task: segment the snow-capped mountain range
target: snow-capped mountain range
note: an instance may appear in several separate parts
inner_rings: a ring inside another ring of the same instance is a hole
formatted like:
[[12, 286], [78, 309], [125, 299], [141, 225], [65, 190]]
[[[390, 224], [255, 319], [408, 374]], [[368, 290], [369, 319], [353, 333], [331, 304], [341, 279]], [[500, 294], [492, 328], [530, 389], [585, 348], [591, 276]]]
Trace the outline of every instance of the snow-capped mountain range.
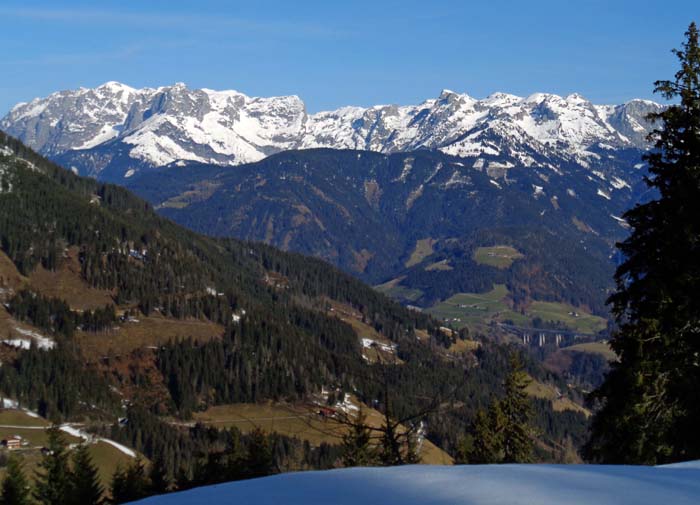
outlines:
[[321, 147], [370, 150], [386, 153], [431, 149], [462, 157], [496, 156], [507, 158], [511, 164], [528, 166], [554, 156], [586, 166], [589, 162], [599, 160], [605, 151], [646, 147], [645, 138], [652, 126], [643, 118], [662, 107], [654, 102], [634, 100], [621, 105], [595, 105], [575, 93], [565, 97], [540, 92], [524, 98], [499, 92], [481, 100], [447, 90], [418, 105], [400, 106], [346, 107], [333, 111], [308, 114], [302, 100], [296, 96], [261, 98], [249, 97], [239, 92], [189, 88], [183, 84], [154, 88], [135, 89], [117, 82], [108, 82], [96, 88], [59, 92], [16, 105], [0, 122], [0, 128], [40, 152], [84, 174], [111, 179], [129, 177], [144, 168], [164, 166], [178, 161], [233, 165], [257, 161], [279, 151]]

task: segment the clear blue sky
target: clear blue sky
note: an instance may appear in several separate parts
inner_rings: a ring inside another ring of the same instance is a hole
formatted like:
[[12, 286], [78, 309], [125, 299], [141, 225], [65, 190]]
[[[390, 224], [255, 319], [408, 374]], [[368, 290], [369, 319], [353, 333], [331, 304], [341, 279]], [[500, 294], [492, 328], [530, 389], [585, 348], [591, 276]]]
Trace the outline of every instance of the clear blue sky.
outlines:
[[181, 81], [193, 87], [235, 89], [254, 96], [298, 94], [312, 112], [350, 104], [417, 103], [447, 88], [481, 98], [497, 90], [523, 95], [538, 91], [566, 94], [577, 91], [597, 103], [618, 103], [634, 97], [652, 98], [652, 81], [672, 76], [676, 61], [669, 49], [679, 46], [690, 20], [700, 21], [700, 0], [514, 1], [377, 0], [269, 1], [178, 0], [66, 1], [1, 0], [0, 5], [0, 117], [15, 103], [58, 90], [95, 86], [112, 79], [137, 87], [163, 85]]

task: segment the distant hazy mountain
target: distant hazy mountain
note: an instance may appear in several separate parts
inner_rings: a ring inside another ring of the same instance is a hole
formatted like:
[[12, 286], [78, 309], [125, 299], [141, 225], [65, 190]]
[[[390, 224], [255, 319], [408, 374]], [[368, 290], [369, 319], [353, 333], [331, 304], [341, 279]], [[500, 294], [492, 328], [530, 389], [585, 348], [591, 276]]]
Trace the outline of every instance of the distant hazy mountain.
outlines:
[[556, 169], [563, 159], [586, 166], [623, 149], [643, 149], [650, 125], [643, 119], [648, 113], [659, 109], [660, 105], [639, 99], [617, 106], [595, 105], [576, 94], [565, 97], [540, 93], [523, 98], [498, 92], [482, 100], [445, 90], [437, 98], [429, 99], [418, 105], [400, 106], [346, 107], [333, 111], [308, 114], [302, 100], [298, 96], [262, 98], [252, 98], [238, 92], [187, 88], [184, 84], [155, 88], [135, 89], [117, 82], [110, 82], [95, 88], [59, 92], [15, 106], [0, 122], [0, 128], [42, 153], [82, 174], [118, 181], [146, 168], [158, 167], [182, 160], [223, 165], [236, 165], [260, 160], [271, 154], [286, 150], [321, 147], [368, 150], [387, 153], [432, 149], [460, 157], [505, 156], [515, 165], [528, 166], [544, 164]]

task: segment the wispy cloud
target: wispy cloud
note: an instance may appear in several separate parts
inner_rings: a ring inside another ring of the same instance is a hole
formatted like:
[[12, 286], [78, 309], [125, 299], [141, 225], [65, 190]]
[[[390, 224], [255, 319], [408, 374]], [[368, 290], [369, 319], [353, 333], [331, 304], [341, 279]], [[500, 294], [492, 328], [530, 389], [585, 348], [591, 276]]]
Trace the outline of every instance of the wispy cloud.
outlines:
[[0, 61], [0, 64], [9, 66], [14, 65], [85, 65], [107, 61], [121, 60], [125, 60], [137, 55], [143, 51], [143, 47], [139, 45], [132, 45], [126, 47], [103, 51], [44, 54], [40, 56], [10, 60]]
[[[166, 49], [167, 50], [174, 50], [198, 46], [198, 41], [191, 39], [182, 38], [174, 40], [144, 39], [120, 46], [105, 47], [100, 49], [63, 52], [47, 52], [42, 50], [40, 54], [35, 56], [29, 55], [25, 57], [4, 59], [0, 57], [0, 65], [14, 66], [29, 65], [89, 65], [95, 63], [103, 63], [107, 61], [127, 61], [138, 57], [150, 51]], [[3, 56], [10, 56], [10, 51]]]
[[84, 24], [125, 25], [183, 29], [189, 31], [220, 29], [234, 29], [243, 32], [254, 32], [262, 34], [290, 37], [304, 37], [333, 38], [346, 36], [351, 33], [315, 23], [294, 22], [274, 20], [263, 21], [234, 17], [227, 14], [167, 13], [148, 11], [97, 9], [0, 7], [0, 16], [38, 21], [47, 21], [76, 24]]

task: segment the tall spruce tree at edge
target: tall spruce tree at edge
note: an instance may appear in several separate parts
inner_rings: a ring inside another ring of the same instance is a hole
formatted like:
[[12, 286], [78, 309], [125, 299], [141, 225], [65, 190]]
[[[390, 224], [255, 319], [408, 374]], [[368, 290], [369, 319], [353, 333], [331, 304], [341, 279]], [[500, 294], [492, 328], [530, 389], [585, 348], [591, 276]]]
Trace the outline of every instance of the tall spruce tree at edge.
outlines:
[[0, 505], [31, 505], [31, 500], [29, 486], [27, 479], [22, 469], [22, 465], [20, 461], [17, 457], [10, 457], [7, 466], [6, 474], [0, 490]]
[[630, 237], [618, 246], [626, 259], [616, 272], [617, 292], [608, 299], [620, 328], [610, 342], [618, 357], [604, 383], [592, 396], [603, 404], [593, 420], [591, 438], [584, 451], [587, 459], [611, 463], [654, 464], [700, 458], [700, 294], [700, 47], [697, 25], [691, 23], [681, 50], [674, 50], [681, 66], [673, 80], [655, 82], [655, 91], [670, 100], [679, 102], [650, 117], [658, 126], [650, 136], [654, 149], [644, 157], [649, 166], [648, 186], [658, 192], [658, 199], [637, 206], [624, 215], [632, 229]]
[[104, 502], [103, 497], [104, 488], [101, 486], [97, 467], [94, 464], [87, 445], [81, 445], [73, 451], [72, 496], [71, 503], [75, 505], [100, 505]]
[[69, 458], [67, 450], [67, 446], [62, 434], [56, 425], [46, 430], [48, 440], [47, 447], [48, 451], [39, 464], [36, 473], [34, 495], [37, 501], [43, 505], [64, 505], [70, 502], [72, 491], [72, 476], [69, 466]]

